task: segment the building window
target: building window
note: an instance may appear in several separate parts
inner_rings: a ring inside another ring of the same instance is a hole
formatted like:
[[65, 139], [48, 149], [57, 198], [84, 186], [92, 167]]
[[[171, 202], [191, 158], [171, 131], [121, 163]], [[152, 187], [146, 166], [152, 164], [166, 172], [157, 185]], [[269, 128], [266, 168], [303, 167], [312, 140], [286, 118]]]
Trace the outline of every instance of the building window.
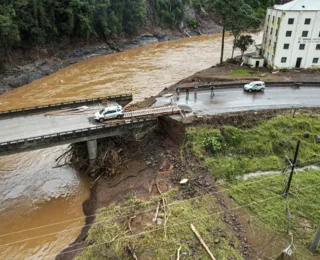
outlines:
[[278, 17], [278, 26], [280, 23], [280, 17]]
[[316, 50], [320, 50], [320, 44], [317, 44], [316, 46]]
[[274, 49], [276, 49], [277, 42], [274, 42]]
[[274, 23], [275, 19], [275, 16], [273, 16], [273, 18], [272, 22]]
[[319, 62], [319, 58], [313, 58], [313, 63], [316, 64]]
[[300, 44], [299, 48], [300, 50], [304, 50], [305, 48], [305, 44]]
[[312, 19], [308, 18], [306, 19], [305, 20], [305, 24], [307, 25], [311, 24], [311, 20]]
[[288, 24], [294, 24], [294, 18], [289, 18], [288, 20]]
[[290, 44], [284, 44], [284, 49], [289, 49]]
[[272, 35], [273, 31], [273, 28], [271, 28], [271, 30], [270, 34]]
[[267, 34], [268, 32], [269, 27], [267, 25], [266, 32]]
[[268, 15], [268, 21], [270, 21], [270, 15]]
[[275, 37], [276, 36], [278, 36], [278, 29], [276, 29]]
[[292, 31], [286, 31], [286, 37], [291, 37], [292, 33]]
[[271, 44], [271, 40], [269, 40], [269, 47]]
[[308, 31], [303, 31], [302, 33], [302, 37], [308, 37]]
[[287, 59], [286, 57], [282, 57], [281, 59], [281, 63], [286, 63]]

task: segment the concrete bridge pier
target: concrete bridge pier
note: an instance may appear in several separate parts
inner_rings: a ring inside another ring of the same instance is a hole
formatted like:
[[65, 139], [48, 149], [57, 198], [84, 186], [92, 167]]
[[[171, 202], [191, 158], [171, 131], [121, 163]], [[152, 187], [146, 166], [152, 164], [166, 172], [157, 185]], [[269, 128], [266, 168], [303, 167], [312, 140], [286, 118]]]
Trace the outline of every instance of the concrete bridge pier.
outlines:
[[94, 140], [88, 140], [87, 143], [88, 153], [90, 165], [94, 162], [97, 157], [97, 139], [92, 139]]

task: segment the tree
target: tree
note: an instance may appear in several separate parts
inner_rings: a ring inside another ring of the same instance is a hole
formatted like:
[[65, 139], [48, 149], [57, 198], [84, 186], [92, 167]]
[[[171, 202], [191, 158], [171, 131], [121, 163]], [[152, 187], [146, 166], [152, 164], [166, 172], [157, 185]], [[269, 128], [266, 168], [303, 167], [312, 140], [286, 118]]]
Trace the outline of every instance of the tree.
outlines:
[[220, 62], [221, 64], [223, 61], [224, 51], [225, 31], [230, 30], [234, 34], [235, 38], [234, 44], [236, 44], [238, 38], [240, 34], [243, 30], [247, 30], [251, 28], [256, 28], [259, 24], [259, 20], [255, 17], [254, 12], [250, 5], [246, 4], [245, 0], [213, 0], [213, 7], [216, 13], [220, 14], [222, 18], [222, 24], [223, 28], [221, 53]]
[[241, 50], [241, 60], [243, 57], [244, 53], [249, 47], [250, 46], [253, 44], [254, 44], [254, 40], [253, 40], [251, 35], [241, 35], [237, 41], [235, 45], [235, 47]]
[[236, 15], [237, 19], [234, 18], [236, 17], [228, 17], [226, 20], [226, 29], [232, 33], [234, 37], [233, 45], [232, 54], [231, 58], [233, 58], [236, 43], [240, 36], [242, 32], [252, 29], [256, 29], [260, 27], [261, 21], [256, 15], [252, 8], [249, 5], [245, 4], [244, 5], [239, 7], [238, 10], [233, 14]]
[[3, 70], [4, 68], [5, 61], [9, 58], [10, 51], [12, 46], [18, 42], [19, 42], [20, 38], [19, 30], [17, 25], [14, 22], [15, 12], [12, 6], [10, 5], [6, 5], [8, 6], [1, 6], [0, 13], [0, 70]]

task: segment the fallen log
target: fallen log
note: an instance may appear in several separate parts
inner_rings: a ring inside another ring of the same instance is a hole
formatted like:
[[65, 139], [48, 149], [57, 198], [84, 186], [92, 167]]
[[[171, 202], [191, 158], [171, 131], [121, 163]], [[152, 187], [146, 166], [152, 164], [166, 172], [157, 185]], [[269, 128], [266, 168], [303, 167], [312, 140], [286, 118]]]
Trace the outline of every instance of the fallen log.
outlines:
[[195, 234], [199, 240], [202, 245], [205, 249], [211, 258], [212, 260], [216, 260], [212, 253], [202, 238], [196, 229], [193, 224], [190, 224], [190, 226], [192, 230]]

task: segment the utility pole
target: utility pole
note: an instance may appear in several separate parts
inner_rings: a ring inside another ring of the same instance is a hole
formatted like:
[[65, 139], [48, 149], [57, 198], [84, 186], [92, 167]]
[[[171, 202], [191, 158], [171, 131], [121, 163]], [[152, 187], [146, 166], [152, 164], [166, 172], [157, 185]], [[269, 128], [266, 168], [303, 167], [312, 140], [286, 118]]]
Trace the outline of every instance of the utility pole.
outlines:
[[316, 233], [313, 241], [309, 249], [310, 249], [311, 252], [314, 253], [316, 252], [319, 244], [320, 238], [320, 225], [319, 223], [318, 229]]
[[301, 141], [299, 140], [297, 143], [294, 159], [293, 163], [291, 164], [292, 168], [291, 166], [291, 171], [289, 179], [285, 190], [284, 195], [287, 196], [289, 192], [293, 176], [295, 167], [297, 160], [300, 144]]

